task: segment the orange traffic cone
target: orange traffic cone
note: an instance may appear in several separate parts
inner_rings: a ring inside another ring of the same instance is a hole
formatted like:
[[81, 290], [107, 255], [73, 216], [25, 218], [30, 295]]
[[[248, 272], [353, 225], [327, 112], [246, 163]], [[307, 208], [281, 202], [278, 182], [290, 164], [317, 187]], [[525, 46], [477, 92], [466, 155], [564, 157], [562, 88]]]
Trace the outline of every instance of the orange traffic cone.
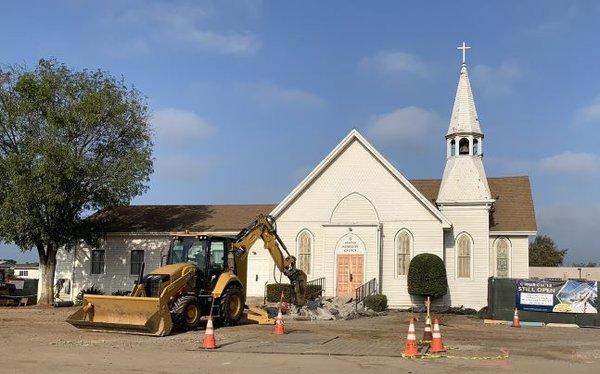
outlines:
[[414, 318], [410, 320], [410, 323], [404, 350], [403, 355], [409, 357], [414, 357], [419, 354], [418, 353], [418, 348], [416, 339], [414, 322]]
[[436, 318], [434, 321], [434, 325], [431, 344], [430, 347], [430, 352], [435, 353], [441, 352], [445, 351], [442, 340], [441, 335], [441, 333], [439, 325], [439, 322]]
[[425, 327], [422, 341], [428, 343], [432, 341], [432, 338], [431, 321], [429, 314], [426, 319]]
[[285, 330], [283, 318], [281, 311], [281, 309], [280, 309], [277, 316], [275, 324], [275, 334], [278, 335], [283, 335], [285, 334]]
[[205, 332], [203, 339], [202, 347], [205, 349], [214, 349], [216, 348], [216, 344], [213, 325], [212, 316], [209, 315], [208, 320], [206, 327]]
[[517, 308], [515, 308], [514, 311], [513, 321], [511, 327], [515, 327], [520, 328], [521, 326]]

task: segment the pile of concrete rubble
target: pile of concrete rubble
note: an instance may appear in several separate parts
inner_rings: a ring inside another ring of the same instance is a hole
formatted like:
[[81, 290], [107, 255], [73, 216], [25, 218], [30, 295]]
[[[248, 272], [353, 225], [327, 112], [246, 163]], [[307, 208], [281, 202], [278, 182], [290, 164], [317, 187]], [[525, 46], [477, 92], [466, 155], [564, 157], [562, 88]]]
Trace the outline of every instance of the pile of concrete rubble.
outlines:
[[306, 305], [300, 308], [294, 306], [290, 306], [287, 312], [287, 317], [296, 320], [349, 320], [362, 317], [371, 317], [381, 315], [385, 315], [385, 312], [378, 313], [366, 308], [359, 302], [358, 308], [353, 298], [334, 297], [330, 298], [325, 298], [321, 297], [314, 300], [307, 301]]

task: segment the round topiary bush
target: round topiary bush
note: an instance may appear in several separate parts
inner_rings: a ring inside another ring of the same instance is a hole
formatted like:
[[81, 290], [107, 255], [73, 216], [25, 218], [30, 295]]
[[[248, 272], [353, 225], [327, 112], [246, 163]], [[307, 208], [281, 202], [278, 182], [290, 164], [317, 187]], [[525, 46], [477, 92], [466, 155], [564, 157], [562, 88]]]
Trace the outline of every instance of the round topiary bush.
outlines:
[[445, 266], [443, 260], [435, 254], [424, 253], [416, 256], [410, 262], [408, 274], [408, 290], [409, 294], [426, 297], [437, 298], [445, 295], [448, 291], [448, 286]]

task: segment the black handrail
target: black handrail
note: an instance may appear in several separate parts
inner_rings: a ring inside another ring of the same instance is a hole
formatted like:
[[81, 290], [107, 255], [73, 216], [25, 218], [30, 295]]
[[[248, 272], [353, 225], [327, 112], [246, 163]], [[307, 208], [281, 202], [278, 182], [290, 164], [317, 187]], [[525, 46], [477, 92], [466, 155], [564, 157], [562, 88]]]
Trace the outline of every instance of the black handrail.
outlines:
[[377, 281], [375, 277], [367, 282], [355, 289], [355, 309], [358, 310], [358, 304], [363, 301], [367, 297], [373, 294], [377, 293]]
[[307, 282], [307, 285], [317, 285], [321, 287], [321, 295], [324, 295], [326, 284], [326, 278], [324, 277], [320, 277]]

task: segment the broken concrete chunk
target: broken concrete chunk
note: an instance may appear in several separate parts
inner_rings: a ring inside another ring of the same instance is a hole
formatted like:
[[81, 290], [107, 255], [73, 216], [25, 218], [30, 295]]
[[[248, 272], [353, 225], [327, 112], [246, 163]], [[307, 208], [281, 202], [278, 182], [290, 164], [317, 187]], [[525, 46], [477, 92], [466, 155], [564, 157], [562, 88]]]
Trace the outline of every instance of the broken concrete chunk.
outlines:
[[306, 304], [306, 308], [307, 308], [310, 310], [316, 310], [321, 307], [321, 301], [317, 299], [315, 300], [308, 300]]

